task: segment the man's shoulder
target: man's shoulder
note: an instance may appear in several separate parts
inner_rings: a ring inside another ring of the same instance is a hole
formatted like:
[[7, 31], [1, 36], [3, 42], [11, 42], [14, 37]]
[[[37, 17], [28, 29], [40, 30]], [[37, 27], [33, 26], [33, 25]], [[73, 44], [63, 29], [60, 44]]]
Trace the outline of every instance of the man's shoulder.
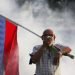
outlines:
[[37, 49], [41, 47], [43, 45], [35, 45], [33, 48]]
[[33, 48], [32, 53], [30, 54], [34, 55], [39, 49], [42, 45], [35, 45]]
[[54, 46], [58, 47], [61, 46], [59, 47], [64, 47], [66, 46], [59, 43], [58, 44], [54, 44]]
[[54, 46], [59, 49], [62, 50], [65, 46], [61, 44], [55, 44]]

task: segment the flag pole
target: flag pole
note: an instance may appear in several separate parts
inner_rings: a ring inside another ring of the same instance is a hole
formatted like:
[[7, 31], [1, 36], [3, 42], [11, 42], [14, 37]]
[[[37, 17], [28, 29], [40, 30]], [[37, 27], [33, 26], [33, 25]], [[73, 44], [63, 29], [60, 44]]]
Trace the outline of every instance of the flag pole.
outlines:
[[11, 22], [17, 26], [18, 26], [24, 29], [37, 36], [41, 38], [42, 37], [29, 29], [23, 26], [18, 23], [17, 23], [6, 17], [2, 15], [0, 15], [1, 16], [7, 19]]

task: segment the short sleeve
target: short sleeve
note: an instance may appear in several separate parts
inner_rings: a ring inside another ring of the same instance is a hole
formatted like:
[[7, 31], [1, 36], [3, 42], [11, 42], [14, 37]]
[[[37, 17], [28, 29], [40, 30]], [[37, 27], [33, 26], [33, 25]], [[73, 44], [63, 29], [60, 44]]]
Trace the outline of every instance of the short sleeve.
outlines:
[[60, 44], [55, 44], [55, 48], [56, 47], [61, 51], [66, 47], [68, 47]]
[[32, 51], [31, 55], [33, 55], [38, 51], [41, 46], [42, 45], [36, 45], [38, 46], [34, 46]]

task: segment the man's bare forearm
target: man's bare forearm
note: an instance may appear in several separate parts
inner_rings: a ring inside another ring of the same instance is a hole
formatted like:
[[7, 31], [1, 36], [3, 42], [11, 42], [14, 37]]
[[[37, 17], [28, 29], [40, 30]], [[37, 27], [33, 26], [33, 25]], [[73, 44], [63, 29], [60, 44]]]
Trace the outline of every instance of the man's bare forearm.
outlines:
[[71, 49], [69, 47], [65, 47], [61, 52], [63, 53], [61, 54], [67, 54], [71, 52]]
[[44, 46], [40, 46], [42, 47], [33, 55], [31, 55], [32, 64], [33, 63], [37, 63], [40, 59], [43, 54], [43, 52], [45, 48]]

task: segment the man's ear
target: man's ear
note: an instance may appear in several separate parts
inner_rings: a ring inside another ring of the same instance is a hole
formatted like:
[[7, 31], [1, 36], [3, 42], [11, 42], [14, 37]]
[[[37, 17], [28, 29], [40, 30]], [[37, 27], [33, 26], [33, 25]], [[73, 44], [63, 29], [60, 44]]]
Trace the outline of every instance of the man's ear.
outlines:
[[56, 37], [54, 34], [54, 41]]
[[42, 41], [43, 39], [43, 34], [41, 37]]

